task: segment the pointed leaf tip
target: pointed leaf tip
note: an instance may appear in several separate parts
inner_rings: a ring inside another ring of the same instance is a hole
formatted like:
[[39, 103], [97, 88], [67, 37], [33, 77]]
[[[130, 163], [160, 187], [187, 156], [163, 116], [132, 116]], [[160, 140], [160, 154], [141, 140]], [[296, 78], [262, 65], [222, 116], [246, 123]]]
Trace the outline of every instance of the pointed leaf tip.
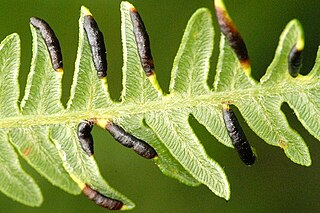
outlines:
[[84, 6], [81, 6], [81, 14], [83, 14], [83, 16], [90, 15], [88, 16], [92, 16], [92, 14], [89, 10], [89, 9]]
[[226, 8], [224, 2], [221, 0], [214, 0], [214, 6], [217, 7], [222, 8], [220, 9], [226, 10]]
[[123, 7], [129, 10], [130, 8], [130, 10], [134, 9], [135, 11], [135, 7], [130, 3], [126, 1], [122, 1], [121, 4], [121, 9]]

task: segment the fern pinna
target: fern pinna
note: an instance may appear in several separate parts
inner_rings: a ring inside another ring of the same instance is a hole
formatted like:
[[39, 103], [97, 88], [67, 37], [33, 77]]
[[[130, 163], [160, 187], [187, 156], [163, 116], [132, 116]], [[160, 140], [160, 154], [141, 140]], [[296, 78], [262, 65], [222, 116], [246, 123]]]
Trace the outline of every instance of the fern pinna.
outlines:
[[37, 171], [54, 185], [72, 194], [78, 194], [82, 192], [97, 204], [110, 209], [129, 209], [135, 207], [131, 201], [108, 185], [101, 175], [94, 159], [94, 137], [91, 133], [93, 126], [99, 126], [108, 130], [115, 139], [147, 159], [152, 159], [163, 173], [190, 186], [205, 185], [217, 195], [226, 199], [230, 198], [229, 182], [221, 166], [208, 156], [189, 124], [188, 119], [191, 115], [209, 131], [218, 141], [229, 147], [235, 147], [244, 163], [250, 165], [254, 163], [255, 156], [231, 109], [237, 107], [251, 129], [270, 145], [281, 147], [290, 160], [305, 166], [312, 164], [308, 148], [300, 135], [291, 128], [280, 108], [283, 102], [288, 103], [306, 129], [320, 141], [319, 104], [316, 94], [320, 91], [319, 79], [319, 61], [307, 76], [300, 75], [301, 55], [304, 45], [303, 34], [300, 24], [295, 20], [291, 21], [282, 33], [275, 57], [264, 76], [257, 82], [251, 76], [250, 60], [244, 42], [228, 14], [222, 1], [215, 0], [215, 8], [222, 33], [220, 44], [220, 51], [214, 84], [210, 87], [207, 83], [209, 68], [209, 62], [213, 49], [213, 29], [210, 11], [204, 8], [196, 11], [189, 21], [179, 49], [173, 65], [169, 94], [164, 94], [156, 79], [149, 39], [140, 16], [135, 8], [128, 2], [121, 2], [122, 35], [124, 64], [123, 68], [123, 89], [120, 102], [113, 101], [109, 95], [107, 81], [107, 63], [103, 36], [88, 9], [82, 7], [79, 22], [79, 42], [73, 82], [70, 98], [65, 109], [61, 102], [61, 79], [63, 74], [62, 57], [58, 42], [53, 32], [45, 22], [37, 18], [32, 18], [30, 22], [33, 39], [33, 57], [24, 96], [19, 106], [19, 93], [18, 76], [20, 60], [20, 41], [17, 34], [10, 35], [2, 41], [0, 48], [0, 89], [7, 92], [0, 95], [0, 128], [0, 190], [9, 197], [29, 206], [39, 206], [43, 199], [39, 188], [35, 182], [21, 167], [18, 160], [17, 152]]

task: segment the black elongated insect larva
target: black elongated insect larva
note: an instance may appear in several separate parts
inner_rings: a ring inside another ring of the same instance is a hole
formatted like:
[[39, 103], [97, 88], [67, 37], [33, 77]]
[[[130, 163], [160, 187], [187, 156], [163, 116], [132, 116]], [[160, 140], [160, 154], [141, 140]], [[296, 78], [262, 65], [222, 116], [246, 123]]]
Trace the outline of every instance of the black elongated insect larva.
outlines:
[[30, 20], [30, 24], [32, 25], [39, 30], [46, 44], [51, 60], [52, 65], [54, 70], [58, 72], [63, 72], [63, 63], [61, 50], [59, 42], [54, 32], [50, 26], [49, 27], [48, 23], [41, 19], [36, 17], [31, 17]]
[[220, 28], [220, 29], [225, 36], [233, 50], [234, 50], [239, 61], [244, 70], [247, 74], [250, 74], [251, 70], [250, 66], [250, 62], [248, 52], [245, 43], [236, 27], [228, 13], [222, 0], [215, 0], [214, 2], [216, 13], [216, 14]]
[[83, 121], [79, 123], [77, 130], [77, 135], [81, 146], [83, 150], [84, 151], [90, 156], [92, 156], [94, 153], [94, 143], [93, 138], [91, 133], [93, 126], [94, 122], [92, 121]]
[[126, 147], [131, 148], [138, 154], [145, 158], [150, 159], [151, 159], [157, 156], [157, 154], [155, 150], [148, 144], [144, 141], [139, 139], [132, 135], [128, 133], [121, 127], [117, 125], [112, 122], [108, 122], [105, 127], [114, 138], [117, 141], [121, 144]]
[[97, 74], [100, 80], [101, 79], [105, 77], [106, 78], [108, 65], [107, 64], [107, 56], [103, 35], [101, 31], [100, 31], [98, 26], [92, 15], [88, 15], [84, 15], [84, 22], [83, 24], [89, 44], [91, 49], [92, 55], [92, 59], [94, 63], [95, 69], [97, 70]]
[[131, 20], [133, 25], [133, 30], [135, 37], [136, 42], [139, 56], [141, 64], [145, 73], [148, 77], [154, 74], [154, 67], [153, 58], [151, 53], [149, 36], [148, 35], [144, 24], [139, 13], [137, 12], [136, 8], [132, 7], [131, 7], [129, 11]]
[[292, 47], [288, 57], [288, 70], [290, 75], [295, 78], [296, 77], [299, 75], [299, 72], [301, 68], [302, 64], [302, 54], [304, 46], [304, 42], [302, 41], [301, 41], [297, 43]]
[[102, 207], [106, 208], [110, 210], [119, 210], [123, 207], [123, 203], [121, 201], [107, 197], [103, 195], [97, 191], [91, 188], [90, 186], [86, 185], [85, 186], [82, 190], [82, 191], [87, 197], [98, 205]]
[[223, 117], [226, 128], [231, 139], [233, 145], [237, 151], [241, 159], [246, 165], [250, 165], [254, 164], [256, 158], [252, 151], [251, 147], [236, 117], [236, 116], [232, 110], [229, 106], [229, 105], [225, 104], [224, 106], [223, 104]]

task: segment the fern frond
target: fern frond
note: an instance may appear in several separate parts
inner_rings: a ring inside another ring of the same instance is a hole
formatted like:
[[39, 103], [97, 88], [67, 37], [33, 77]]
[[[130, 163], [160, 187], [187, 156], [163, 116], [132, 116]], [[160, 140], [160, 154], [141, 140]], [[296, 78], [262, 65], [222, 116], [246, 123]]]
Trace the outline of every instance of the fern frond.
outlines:
[[226, 199], [230, 198], [229, 182], [221, 166], [206, 154], [204, 147], [194, 133], [188, 120], [191, 115], [200, 123], [220, 142], [228, 147], [233, 147], [224, 123], [222, 110], [225, 104], [231, 104], [237, 107], [251, 129], [268, 144], [282, 148], [289, 159], [296, 163], [307, 166], [312, 163], [308, 148], [300, 135], [291, 128], [284, 114], [281, 110], [281, 106], [285, 101], [292, 108], [303, 125], [313, 136], [320, 140], [320, 99], [316, 96], [320, 90], [320, 49], [313, 70], [306, 76], [298, 75], [294, 79], [288, 72], [288, 58], [293, 47], [301, 42], [303, 33], [298, 21], [294, 20], [289, 23], [282, 34], [274, 59], [264, 76], [257, 82], [251, 77], [249, 67], [243, 65], [229, 44], [225, 36], [221, 34], [220, 51], [215, 79], [212, 88], [207, 84], [209, 69], [209, 62], [213, 49], [214, 34], [210, 11], [204, 8], [197, 10], [189, 21], [173, 64], [169, 93], [164, 95], [154, 75], [147, 76], [141, 64], [132, 20], [130, 16], [134, 6], [127, 2], [121, 2], [121, 25], [123, 49], [123, 89], [120, 102], [114, 101], [110, 98], [106, 76], [97, 76], [97, 69], [92, 58], [92, 53], [84, 27], [84, 17], [91, 14], [88, 9], [82, 6], [79, 22], [79, 41], [74, 76], [69, 99], [66, 109], [61, 102], [61, 89], [62, 67], [58, 72], [53, 68], [47, 46], [39, 30], [31, 25], [33, 40], [33, 56], [24, 96], [19, 106], [19, 87], [17, 79], [20, 61], [20, 38], [15, 34], [8, 36], [0, 45], [0, 92], [0, 191], [20, 202], [32, 206], [39, 206], [42, 201], [42, 196], [39, 188], [34, 181], [20, 166], [15, 150], [37, 171], [53, 184], [72, 194], [78, 194], [82, 191], [93, 200], [107, 197], [120, 202], [119, 209], [129, 209], [135, 207], [131, 201], [108, 185], [101, 175], [93, 155], [89, 156], [81, 147], [77, 134], [78, 124], [86, 120], [95, 120], [97, 125], [105, 127], [107, 123], [112, 122], [120, 126], [127, 132], [151, 145], [157, 153], [153, 160], [163, 173], [190, 186], [205, 185], [215, 194]]

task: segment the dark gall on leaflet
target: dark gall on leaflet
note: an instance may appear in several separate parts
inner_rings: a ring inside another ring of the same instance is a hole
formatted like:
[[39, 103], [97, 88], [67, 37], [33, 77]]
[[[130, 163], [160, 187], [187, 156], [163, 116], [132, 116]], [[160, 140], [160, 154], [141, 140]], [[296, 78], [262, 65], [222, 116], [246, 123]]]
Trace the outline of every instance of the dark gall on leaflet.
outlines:
[[107, 56], [103, 35], [101, 31], [100, 31], [96, 22], [92, 16], [91, 15], [87, 15], [85, 16], [84, 17], [84, 21], [83, 25], [85, 30], [89, 45], [90, 45], [92, 55], [92, 59], [94, 63], [95, 69], [97, 70], [97, 74], [100, 80], [101, 79], [107, 76]]
[[241, 64], [246, 67], [250, 66], [250, 62], [248, 53], [247, 48], [244, 41], [236, 27], [229, 16], [227, 12], [224, 8], [217, 6], [215, 7], [217, 19], [220, 27], [220, 29], [225, 36], [229, 44], [236, 54], [237, 57]]
[[123, 207], [123, 203], [121, 201], [107, 197], [103, 195], [97, 191], [91, 188], [90, 186], [86, 185], [85, 186], [82, 191], [87, 197], [98, 205], [104, 208], [106, 208], [110, 210], [119, 210]]
[[288, 57], [288, 66], [289, 74], [294, 78], [298, 76], [302, 65], [302, 54], [303, 50], [302, 49], [298, 49], [296, 45], [295, 44], [292, 48]]
[[80, 122], [77, 129], [77, 135], [82, 149], [90, 156], [92, 156], [94, 153], [94, 145], [93, 138], [91, 133], [93, 126], [94, 123], [91, 121], [82, 121], [84, 122]]
[[157, 156], [157, 154], [155, 150], [148, 144], [146, 142], [139, 139], [128, 133], [121, 127], [111, 122], [109, 122], [105, 128], [106, 128], [116, 141], [117, 141], [121, 144], [126, 147], [131, 148], [138, 154], [143, 157], [147, 159], [151, 159]]
[[59, 72], [63, 70], [63, 63], [61, 50], [59, 42], [54, 32], [50, 26], [43, 20], [39, 18], [35, 17], [31, 17], [30, 20], [30, 24], [36, 28], [40, 31], [41, 35], [45, 42], [51, 59], [52, 66], [54, 70]]
[[247, 165], [253, 165], [255, 161], [255, 156], [252, 151], [251, 147], [236, 117], [236, 116], [232, 110], [228, 105], [224, 106], [223, 107], [223, 117], [226, 128], [231, 139], [234, 147], [237, 151], [242, 161]]
[[130, 11], [130, 16], [133, 26], [133, 30], [135, 37], [137, 47], [140, 60], [142, 66], [144, 71], [148, 78], [150, 76], [154, 73], [154, 65], [152, 56], [150, 46], [149, 36], [148, 35], [144, 24], [142, 20], [140, 15], [135, 8], [130, 8], [129, 13]]

